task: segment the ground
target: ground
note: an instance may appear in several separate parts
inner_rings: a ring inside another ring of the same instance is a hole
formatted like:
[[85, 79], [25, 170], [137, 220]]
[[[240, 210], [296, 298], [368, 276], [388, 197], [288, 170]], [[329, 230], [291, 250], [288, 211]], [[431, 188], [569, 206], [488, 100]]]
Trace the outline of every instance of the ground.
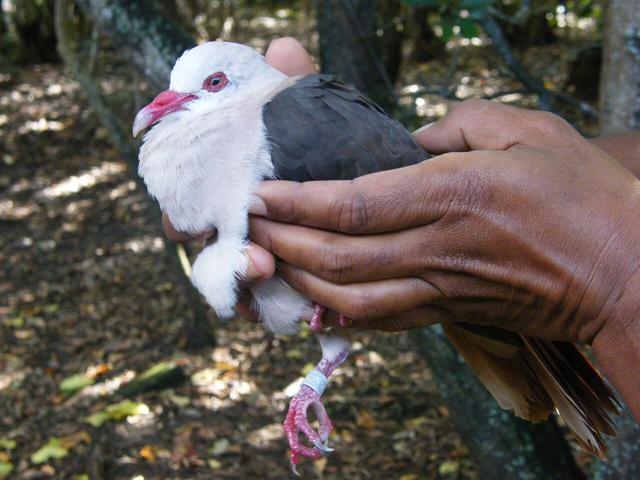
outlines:
[[[288, 400], [285, 390], [319, 359], [319, 347], [308, 333], [289, 338], [267, 335], [260, 326], [239, 320], [216, 324], [217, 346], [187, 349], [185, 321], [192, 314], [177, 272], [165, 253], [165, 241], [145, 193], [139, 189], [93, 114], [77, 83], [59, 66], [40, 65], [0, 72], [0, 265], [0, 465], [12, 465], [15, 478], [131, 479], [186, 478], [280, 479], [289, 477], [287, 447], [281, 428]], [[352, 357], [337, 373], [325, 396], [327, 408], [337, 429], [331, 439], [337, 451], [326, 459], [301, 465], [305, 478], [343, 479], [378, 478], [390, 479], [475, 478], [471, 459], [432, 383], [430, 371], [405, 335], [360, 334]], [[129, 403], [101, 411], [125, 399], [115, 392], [119, 385], [158, 363], [173, 362], [187, 374], [184, 382], [132, 396]], [[88, 415], [94, 421], [112, 416], [99, 427], [87, 423]], [[70, 390], [92, 383], [71, 396]]]

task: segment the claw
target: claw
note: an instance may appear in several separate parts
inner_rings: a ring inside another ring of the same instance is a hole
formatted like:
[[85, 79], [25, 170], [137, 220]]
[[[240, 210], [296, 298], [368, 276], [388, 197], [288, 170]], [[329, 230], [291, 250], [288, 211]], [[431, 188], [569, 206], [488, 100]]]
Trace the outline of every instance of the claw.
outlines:
[[291, 471], [295, 476], [300, 477], [300, 474], [297, 469], [297, 464], [292, 461], [290, 463], [290, 467]]
[[327, 442], [323, 443], [318, 440], [317, 440], [313, 442], [313, 443], [316, 448], [325, 453], [330, 453], [336, 450], [330, 447], [329, 446]]

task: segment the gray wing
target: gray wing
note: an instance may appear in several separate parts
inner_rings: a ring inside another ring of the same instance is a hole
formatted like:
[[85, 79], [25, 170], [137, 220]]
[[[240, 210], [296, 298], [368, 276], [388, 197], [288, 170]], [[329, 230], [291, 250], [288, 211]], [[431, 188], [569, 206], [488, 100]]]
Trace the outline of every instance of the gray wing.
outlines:
[[391, 118], [378, 106], [353, 87], [334, 80], [329, 75], [307, 75], [277, 94], [264, 108], [263, 117], [271, 150], [271, 156], [277, 178], [297, 181], [343, 179], [350, 179], [370, 173], [415, 164], [429, 157], [400, 123]]

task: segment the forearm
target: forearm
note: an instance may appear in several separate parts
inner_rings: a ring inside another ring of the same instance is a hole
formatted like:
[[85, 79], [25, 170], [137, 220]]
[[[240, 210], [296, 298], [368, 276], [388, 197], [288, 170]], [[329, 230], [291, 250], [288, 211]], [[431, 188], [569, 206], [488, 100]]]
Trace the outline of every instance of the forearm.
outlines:
[[640, 133], [634, 133], [619, 134], [593, 138], [591, 142], [595, 144], [611, 156], [615, 158], [637, 177], [640, 178]]

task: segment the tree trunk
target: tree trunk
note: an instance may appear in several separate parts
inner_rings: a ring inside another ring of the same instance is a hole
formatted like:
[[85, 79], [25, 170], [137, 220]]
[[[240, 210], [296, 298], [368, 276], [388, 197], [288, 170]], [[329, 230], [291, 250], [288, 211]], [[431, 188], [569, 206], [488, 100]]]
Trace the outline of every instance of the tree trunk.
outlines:
[[433, 373], [433, 377], [463, 440], [470, 450], [480, 478], [520, 480], [578, 480], [587, 478], [576, 464], [562, 432], [553, 418], [546, 422], [534, 424], [519, 419], [509, 412], [502, 409], [475, 376], [438, 326], [413, 331], [412, 336], [418, 350], [426, 359]]
[[[165, 85], [175, 58], [170, 48], [166, 46], [167, 39], [155, 45], [151, 40], [166, 34], [168, 38], [188, 42], [188, 37], [176, 28], [159, 12], [155, 11], [144, 2], [133, 2], [133, 6], [124, 1], [94, 0], [78, 1], [85, 13], [94, 22], [94, 27], [110, 33], [114, 41], [121, 47], [127, 58], [153, 77], [146, 79], [153, 85]], [[129, 123], [123, 121], [110, 106], [97, 81], [92, 76], [91, 67], [92, 59], [87, 56], [87, 50], [82, 37], [87, 35], [76, 25], [72, 25], [69, 19], [73, 0], [57, 0], [55, 7], [55, 28], [58, 40], [58, 50], [65, 63], [84, 89], [98, 117], [109, 133], [112, 142], [128, 165], [133, 177], [141, 189], [147, 189], [137, 174], [137, 148], [131, 139]], [[191, 311], [185, 314], [185, 326], [188, 347], [198, 347], [215, 344], [215, 337], [208, 319], [208, 311], [202, 299], [183, 272], [174, 246], [167, 242], [165, 250], [167, 260], [175, 272], [181, 288], [179, 293], [187, 298]], [[155, 221], [160, 226], [160, 211], [156, 208], [150, 208]], [[135, 34], [123, 39], [117, 36], [128, 30], [135, 30]], [[137, 45], [138, 53], [133, 42], [141, 38], [148, 34], [148, 41]], [[140, 56], [152, 55], [153, 61], [148, 61]], [[134, 15], [144, 15], [140, 19]]]
[[428, 7], [412, 7], [408, 24], [411, 40], [411, 57], [413, 61], [421, 63], [441, 58], [446, 56], [445, 44], [441, 39], [437, 37], [431, 26], [428, 22], [428, 16], [431, 9]]
[[380, 41], [377, 36], [378, 24], [378, 9], [379, 3], [368, 0], [315, 0], [320, 49], [320, 61], [323, 72], [334, 74], [344, 81], [354, 85], [385, 108], [392, 109], [395, 105], [393, 84], [385, 68]]
[[22, 0], [14, 2], [13, 9], [8, 19], [15, 31], [19, 59], [26, 62], [56, 61], [59, 59], [55, 48], [56, 40], [53, 18], [54, 0]]
[[610, 0], [607, 8], [604, 33], [603, 66], [601, 71], [600, 92], [600, 126], [601, 134], [614, 133], [640, 129], [640, 47], [640, 0]]
[[131, 2], [124, 0], [75, 0], [87, 15], [113, 43], [119, 54], [128, 60], [142, 72], [149, 83], [156, 88], [166, 88], [171, 70], [176, 59], [183, 51], [194, 46], [194, 41], [184, 32], [159, 11], [150, 1], [142, 0]]

